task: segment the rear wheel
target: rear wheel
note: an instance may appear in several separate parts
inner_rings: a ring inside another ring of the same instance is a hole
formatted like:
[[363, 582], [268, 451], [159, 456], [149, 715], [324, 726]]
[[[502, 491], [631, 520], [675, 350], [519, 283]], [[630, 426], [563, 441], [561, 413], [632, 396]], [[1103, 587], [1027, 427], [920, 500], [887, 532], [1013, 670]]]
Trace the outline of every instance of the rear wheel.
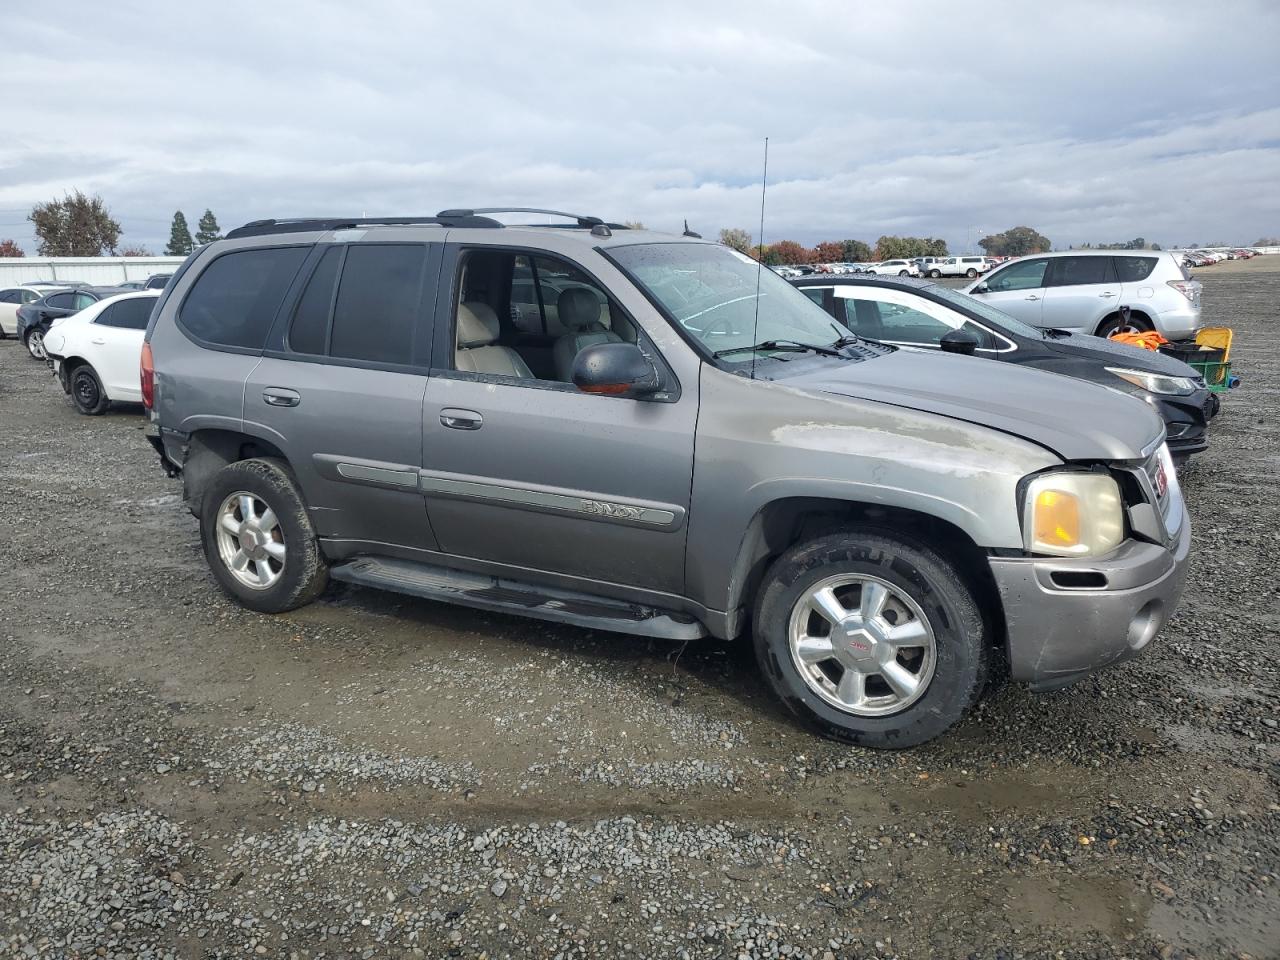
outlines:
[[45, 359], [46, 355], [44, 348], [43, 341], [44, 335], [42, 331], [38, 329], [28, 330], [24, 337], [24, 342], [32, 358], [39, 360]]
[[755, 617], [755, 645], [758, 663], [774, 690], [789, 708], [826, 737], [868, 747], [898, 749], [913, 746], [938, 736], [958, 721], [977, 699], [986, 683], [990, 667], [983, 620], [976, 601], [951, 564], [922, 544], [877, 530], [849, 530], [797, 545], [775, 561], [758, 596]]
[[934, 269], [929, 271], [928, 275], [930, 278], [937, 279], [941, 277], [940, 270]]
[[1143, 333], [1154, 329], [1152, 324], [1144, 316], [1130, 312], [1127, 319], [1120, 313], [1111, 314], [1103, 320], [1096, 331], [1096, 335], [1103, 338], [1107, 338], [1119, 333]]
[[94, 416], [104, 413], [109, 405], [109, 400], [95, 371], [86, 363], [74, 369], [69, 382], [71, 398], [78, 412], [85, 415]]
[[978, 271], [974, 268], [969, 268], [966, 272], [966, 276], [969, 278], [976, 278], [978, 275]]
[[277, 613], [297, 608], [313, 600], [327, 585], [328, 574], [312, 524], [294, 479], [282, 461], [263, 458], [235, 462], [219, 470], [203, 494], [200, 531], [208, 564], [225, 592], [245, 606], [258, 612]]
[[898, 275], [902, 277], [909, 276], [909, 271], [904, 269], [905, 270], [900, 270]]

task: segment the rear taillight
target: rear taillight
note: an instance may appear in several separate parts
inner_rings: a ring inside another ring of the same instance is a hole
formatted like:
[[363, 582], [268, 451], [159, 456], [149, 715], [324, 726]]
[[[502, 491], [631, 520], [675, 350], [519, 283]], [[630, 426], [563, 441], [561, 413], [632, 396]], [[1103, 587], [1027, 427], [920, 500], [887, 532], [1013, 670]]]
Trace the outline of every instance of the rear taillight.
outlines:
[[154, 405], [154, 366], [152, 349], [149, 342], [144, 342], [142, 349], [140, 365], [140, 385], [144, 406], [150, 411]]
[[1183, 295], [1189, 300], [1194, 301], [1196, 284], [1192, 281], [1182, 280], [1172, 280], [1167, 282], [1169, 286], [1173, 288]]

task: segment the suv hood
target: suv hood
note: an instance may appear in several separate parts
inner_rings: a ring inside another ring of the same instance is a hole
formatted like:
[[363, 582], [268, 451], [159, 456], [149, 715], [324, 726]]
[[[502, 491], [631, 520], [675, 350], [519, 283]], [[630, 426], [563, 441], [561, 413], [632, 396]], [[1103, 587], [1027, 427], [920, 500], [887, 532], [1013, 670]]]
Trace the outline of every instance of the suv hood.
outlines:
[[864, 362], [825, 362], [811, 370], [781, 377], [779, 382], [790, 387], [911, 408], [985, 426], [1035, 442], [1067, 460], [1135, 460], [1164, 432], [1161, 420], [1145, 402], [1115, 390], [1068, 377], [991, 360], [960, 355], [899, 350]]

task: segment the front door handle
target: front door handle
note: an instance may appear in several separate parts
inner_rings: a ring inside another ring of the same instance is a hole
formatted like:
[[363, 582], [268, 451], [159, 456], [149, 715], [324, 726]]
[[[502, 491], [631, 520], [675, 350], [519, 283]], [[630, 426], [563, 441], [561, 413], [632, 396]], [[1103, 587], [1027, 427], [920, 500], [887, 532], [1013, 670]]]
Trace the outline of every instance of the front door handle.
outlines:
[[1112, 298], [1116, 296], [1116, 294], [1109, 292], [1103, 292], [1099, 294], [1099, 297], [1104, 298]]
[[91, 342], [96, 345], [105, 345], [105, 339], [95, 338]]
[[280, 407], [297, 407], [300, 402], [300, 394], [295, 390], [284, 388], [268, 387], [263, 390], [263, 399], [269, 405]]
[[466, 430], [479, 430], [483, 424], [483, 418], [481, 414], [470, 410], [455, 408], [444, 408], [440, 414], [440, 421], [443, 426], [453, 429]]
[[1032, 294], [1025, 297], [1025, 300], [1030, 301], [1037, 301], [1041, 299], [1038, 295]]

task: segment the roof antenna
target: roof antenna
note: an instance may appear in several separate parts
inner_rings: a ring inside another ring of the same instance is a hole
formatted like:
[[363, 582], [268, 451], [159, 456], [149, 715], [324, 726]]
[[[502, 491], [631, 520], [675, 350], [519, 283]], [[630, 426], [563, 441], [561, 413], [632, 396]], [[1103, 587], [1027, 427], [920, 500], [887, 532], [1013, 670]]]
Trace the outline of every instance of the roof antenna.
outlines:
[[[763, 265], [765, 205], [767, 182], [768, 137], [764, 141], [764, 157], [761, 190], [761, 211], [757, 250], [757, 276], [755, 302], [755, 312], [753, 322], [752, 345], [758, 343], [758, 324], [760, 304], [760, 288]], [[756, 363], [758, 351], [752, 350], [751, 379], [756, 379]]]
[[701, 235], [690, 230], [687, 219], [684, 220], [684, 227], [683, 236], [691, 238], [702, 239]]

